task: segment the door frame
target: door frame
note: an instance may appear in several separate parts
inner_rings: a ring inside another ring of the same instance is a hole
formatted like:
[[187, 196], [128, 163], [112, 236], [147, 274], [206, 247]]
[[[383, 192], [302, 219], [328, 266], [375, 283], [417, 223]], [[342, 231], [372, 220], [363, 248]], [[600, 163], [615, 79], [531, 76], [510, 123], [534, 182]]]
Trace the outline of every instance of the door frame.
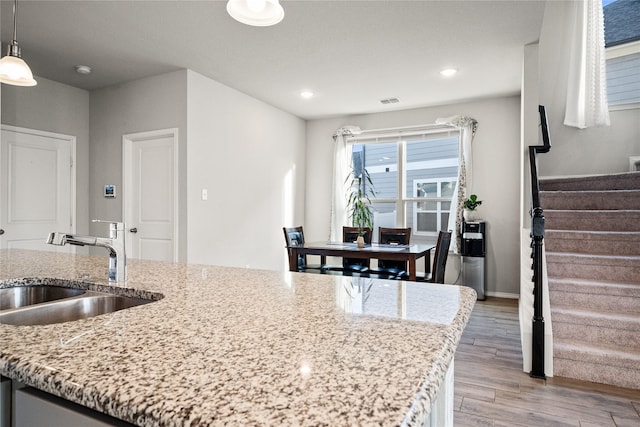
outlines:
[[[125, 134], [122, 136], [123, 150], [123, 162], [122, 203], [123, 221], [128, 232], [127, 222], [131, 219], [132, 215], [131, 209], [132, 203], [131, 198], [131, 191], [128, 191], [132, 181], [133, 167], [132, 161], [133, 149], [133, 145], [135, 142], [164, 137], [169, 137], [173, 139], [173, 214], [174, 218], [173, 223], [173, 261], [177, 263], [179, 254], [179, 226], [178, 179], [179, 175], [178, 170], [178, 147], [179, 143], [178, 134], [178, 128], [168, 128], [164, 129]], [[130, 239], [126, 239], [126, 252], [131, 251], [131, 246]]]
[[[77, 155], [76, 148], [76, 138], [75, 136], [27, 128], [3, 124], [0, 124], [0, 131], [6, 131], [32, 135], [49, 138], [58, 139], [69, 142], [71, 154], [70, 165], [71, 169], [70, 174], [71, 179], [70, 186], [70, 212], [69, 225], [71, 234], [76, 232], [77, 217], [76, 219], [77, 209], [76, 190], [77, 176], [76, 159]], [[2, 209], [0, 209], [0, 221], [2, 216]], [[2, 150], [0, 150], [0, 156], [2, 156]], [[0, 165], [2, 164], [2, 160], [0, 157]]]

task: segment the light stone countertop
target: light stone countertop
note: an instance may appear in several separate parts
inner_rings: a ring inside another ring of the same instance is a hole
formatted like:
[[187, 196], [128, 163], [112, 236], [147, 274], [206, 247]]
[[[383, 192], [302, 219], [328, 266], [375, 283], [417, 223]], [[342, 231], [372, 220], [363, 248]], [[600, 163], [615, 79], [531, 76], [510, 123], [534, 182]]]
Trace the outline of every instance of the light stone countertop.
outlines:
[[[449, 366], [476, 299], [475, 291], [468, 287], [223, 267], [128, 260], [128, 280], [121, 292], [133, 294], [160, 293], [165, 297], [153, 303], [83, 320], [40, 326], [14, 326], [0, 324], [0, 374], [79, 404], [141, 426], [275, 425], [315, 426], [420, 425], [426, 417]], [[20, 278], [49, 278], [72, 279], [77, 283], [106, 284], [107, 258], [36, 251], [0, 250], [0, 287], [12, 286]]]

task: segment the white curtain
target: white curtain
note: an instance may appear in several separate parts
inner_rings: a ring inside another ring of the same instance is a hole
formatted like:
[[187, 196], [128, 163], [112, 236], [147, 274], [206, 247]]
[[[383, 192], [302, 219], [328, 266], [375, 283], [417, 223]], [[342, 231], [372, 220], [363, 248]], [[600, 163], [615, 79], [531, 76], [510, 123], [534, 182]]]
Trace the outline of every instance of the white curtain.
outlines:
[[457, 254], [460, 254], [460, 232], [463, 213], [463, 202], [469, 195], [473, 193], [472, 180], [472, 143], [478, 124], [476, 120], [470, 117], [464, 116], [452, 116], [454, 117], [436, 119], [436, 123], [454, 125], [460, 130], [460, 147], [459, 172], [458, 181], [454, 190], [450, 211], [448, 229], [453, 232], [450, 250]]
[[610, 125], [606, 88], [606, 62], [604, 44], [604, 22], [602, 4], [601, 0], [583, 0], [575, 2], [568, 2], [567, 7], [571, 7], [573, 13], [569, 13], [565, 33], [569, 35], [570, 50], [571, 54], [569, 63], [568, 86], [564, 124], [582, 129], [597, 126], [606, 126]]
[[346, 142], [347, 138], [360, 132], [360, 128], [353, 126], [339, 128], [334, 135], [334, 153], [333, 176], [330, 235], [329, 237], [331, 241], [342, 241], [342, 227], [348, 224], [347, 203], [347, 192], [349, 185], [346, 181], [348, 174], [351, 173], [352, 151], [352, 146]]

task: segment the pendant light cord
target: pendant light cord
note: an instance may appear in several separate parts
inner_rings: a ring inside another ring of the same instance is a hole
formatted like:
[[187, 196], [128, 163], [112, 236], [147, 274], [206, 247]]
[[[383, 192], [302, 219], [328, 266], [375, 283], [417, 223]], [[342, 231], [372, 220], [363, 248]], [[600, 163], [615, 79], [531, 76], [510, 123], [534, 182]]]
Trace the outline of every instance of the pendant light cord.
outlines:
[[13, 11], [13, 41], [16, 42], [17, 40], [17, 6], [18, 0], [14, 0]]

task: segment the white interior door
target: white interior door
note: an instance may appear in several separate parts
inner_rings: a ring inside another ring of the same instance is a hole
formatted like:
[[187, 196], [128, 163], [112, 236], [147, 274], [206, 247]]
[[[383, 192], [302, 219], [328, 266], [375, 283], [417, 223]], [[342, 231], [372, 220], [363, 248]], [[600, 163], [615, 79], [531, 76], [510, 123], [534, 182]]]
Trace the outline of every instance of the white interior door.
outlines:
[[124, 135], [123, 140], [124, 170], [123, 190], [124, 198], [124, 219], [127, 230], [126, 249], [128, 257], [153, 260], [177, 261], [177, 161], [178, 129], [173, 129], [162, 130]]
[[75, 153], [75, 137], [2, 125], [0, 141], [0, 228], [0, 248], [13, 248], [64, 251], [70, 251], [70, 247], [58, 247], [44, 243], [49, 233], [54, 231], [75, 232], [75, 173], [73, 168]]

